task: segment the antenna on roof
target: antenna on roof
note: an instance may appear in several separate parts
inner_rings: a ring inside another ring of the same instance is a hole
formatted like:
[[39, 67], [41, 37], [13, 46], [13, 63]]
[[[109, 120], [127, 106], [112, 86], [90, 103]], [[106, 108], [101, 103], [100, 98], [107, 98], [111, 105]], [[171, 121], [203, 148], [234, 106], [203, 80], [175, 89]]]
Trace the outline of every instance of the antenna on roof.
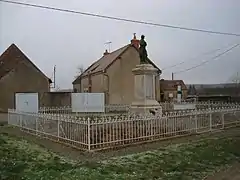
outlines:
[[110, 41], [103, 44], [108, 45], [108, 51], [110, 54], [110, 46], [112, 42]]

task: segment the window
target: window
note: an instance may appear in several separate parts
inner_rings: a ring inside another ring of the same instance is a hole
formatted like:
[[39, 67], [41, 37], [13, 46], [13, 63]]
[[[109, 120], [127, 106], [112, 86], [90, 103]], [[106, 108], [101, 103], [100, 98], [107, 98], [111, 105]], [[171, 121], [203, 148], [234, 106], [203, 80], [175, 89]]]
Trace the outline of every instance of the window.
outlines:
[[88, 88], [84, 88], [83, 91], [85, 93], [87, 93], [89, 91]]

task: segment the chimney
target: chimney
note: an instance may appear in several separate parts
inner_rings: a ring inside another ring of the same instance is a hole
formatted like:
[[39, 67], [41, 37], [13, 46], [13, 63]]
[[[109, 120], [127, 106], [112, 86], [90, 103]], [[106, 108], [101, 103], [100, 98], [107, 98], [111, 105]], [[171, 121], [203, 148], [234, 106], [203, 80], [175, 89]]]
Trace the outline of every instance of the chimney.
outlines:
[[104, 56], [109, 54], [108, 50], [106, 49], [104, 53], [103, 54]]
[[132, 40], [131, 41], [131, 45], [135, 46], [137, 49], [139, 48], [140, 44], [139, 45], [140, 41], [136, 38], [136, 33], [134, 33], [134, 36]]

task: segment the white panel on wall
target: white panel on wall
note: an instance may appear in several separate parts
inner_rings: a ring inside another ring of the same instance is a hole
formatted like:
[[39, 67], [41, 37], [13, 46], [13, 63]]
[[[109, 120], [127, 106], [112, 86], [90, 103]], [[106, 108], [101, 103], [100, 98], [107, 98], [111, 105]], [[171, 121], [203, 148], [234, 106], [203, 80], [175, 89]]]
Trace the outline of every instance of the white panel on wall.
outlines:
[[71, 96], [72, 112], [105, 112], [105, 98], [104, 93], [72, 93]]
[[15, 106], [17, 111], [24, 112], [37, 113], [39, 108], [38, 93], [16, 93], [15, 96]]

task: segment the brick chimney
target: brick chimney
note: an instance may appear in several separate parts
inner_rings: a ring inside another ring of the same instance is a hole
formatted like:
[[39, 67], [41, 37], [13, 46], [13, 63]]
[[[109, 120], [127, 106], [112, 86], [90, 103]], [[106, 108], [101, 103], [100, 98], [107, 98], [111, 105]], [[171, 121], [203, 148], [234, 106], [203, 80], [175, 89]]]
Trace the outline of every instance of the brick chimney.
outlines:
[[108, 50], [106, 49], [104, 53], [103, 54], [104, 56], [109, 54]]
[[140, 44], [139, 45], [140, 42], [141, 41], [136, 38], [136, 33], [134, 33], [133, 39], [131, 41], [131, 45], [135, 46], [137, 49], [139, 48]]

